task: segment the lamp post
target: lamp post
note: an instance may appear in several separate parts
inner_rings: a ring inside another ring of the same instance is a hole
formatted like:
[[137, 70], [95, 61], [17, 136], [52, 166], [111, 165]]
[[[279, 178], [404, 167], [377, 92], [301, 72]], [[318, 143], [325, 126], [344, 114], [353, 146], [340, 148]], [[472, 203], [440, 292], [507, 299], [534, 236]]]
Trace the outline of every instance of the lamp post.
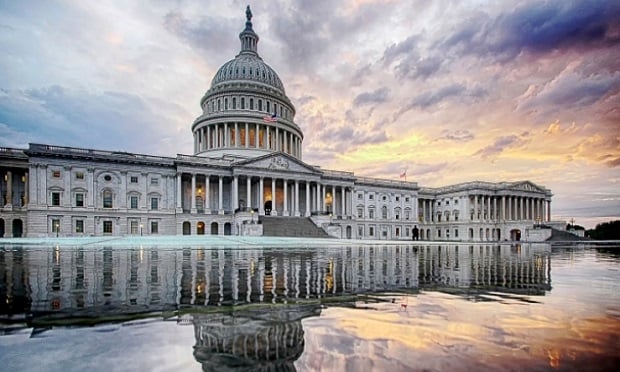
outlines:
[[251, 223], [254, 224], [254, 213], [255, 213], [253, 209], [251, 209]]
[[140, 235], [143, 236], [143, 224], [140, 224]]
[[330, 222], [330, 226], [332, 223], [332, 215], [333, 217], [332, 213], [329, 214]]
[[56, 236], [58, 239], [59, 233], [59, 222], [56, 222], [55, 226], [56, 230]]

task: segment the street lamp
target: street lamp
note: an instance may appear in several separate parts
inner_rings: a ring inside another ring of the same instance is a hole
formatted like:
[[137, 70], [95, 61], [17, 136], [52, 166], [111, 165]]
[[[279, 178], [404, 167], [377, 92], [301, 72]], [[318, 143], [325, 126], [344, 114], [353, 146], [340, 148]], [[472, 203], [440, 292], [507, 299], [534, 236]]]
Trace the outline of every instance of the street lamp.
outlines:
[[140, 224], [140, 235], [143, 236], [143, 224]]
[[253, 218], [254, 214], [254, 210], [252, 209], [251, 209], [251, 223], [254, 224], [254, 216]]
[[58, 239], [59, 233], [59, 222], [56, 222], [55, 226], [56, 232], [56, 236]]
[[330, 222], [330, 226], [332, 223], [332, 215], [333, 217], [332, 213], [329, 214]]

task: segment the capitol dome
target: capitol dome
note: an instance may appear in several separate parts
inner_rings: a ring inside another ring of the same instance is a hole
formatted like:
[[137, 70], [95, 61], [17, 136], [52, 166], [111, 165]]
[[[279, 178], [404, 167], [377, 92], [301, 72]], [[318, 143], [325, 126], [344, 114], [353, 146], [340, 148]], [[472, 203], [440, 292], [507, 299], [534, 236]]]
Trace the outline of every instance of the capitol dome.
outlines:
[[237, 56], [220, 67], [211, 82], [211, 86], [200, 101], [203, 113], [194, 122], [192, 126], [194, 137], [194, 153], [201, 156], [214, 157], [252, 158], [274, 152], [281, 152], [289, 154], [301, 160], [301, 151], [303, 136], [301, 129], [294, 123], [295, 108], [286, 95], [283, 83], [275, 70], [262, 60], [257, 51], [259, 38], [252, 28], [252, 13], [248, 5], [246, 12], [246, 20], [245, 27], [239, 35], [241, 50]]

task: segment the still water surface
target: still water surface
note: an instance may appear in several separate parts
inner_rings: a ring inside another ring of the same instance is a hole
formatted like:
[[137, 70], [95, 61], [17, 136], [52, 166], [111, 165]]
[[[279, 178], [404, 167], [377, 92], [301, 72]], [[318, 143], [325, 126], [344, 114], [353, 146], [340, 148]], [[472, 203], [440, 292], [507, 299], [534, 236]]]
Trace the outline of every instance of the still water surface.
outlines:
[[506, 245], [450, 245], [375, 245], [277, 248], [157, 247], [83, 247], [0, 245], [0, 369], [10, 371], [60, 371], [75, 370], [106, 371], [157, 371], [282, 370], [286, 371], [533, 370], [617, 370], [620, 360], [620, 246], [582, 246], [559, 247], [542, 244]]

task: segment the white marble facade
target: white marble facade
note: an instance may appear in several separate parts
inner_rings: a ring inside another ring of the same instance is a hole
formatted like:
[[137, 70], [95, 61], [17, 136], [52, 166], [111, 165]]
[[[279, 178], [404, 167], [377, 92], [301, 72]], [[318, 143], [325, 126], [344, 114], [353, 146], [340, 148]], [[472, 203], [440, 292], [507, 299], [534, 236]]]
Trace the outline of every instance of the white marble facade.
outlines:
[[531, 182], [470, 182], [439, 188], [419, 187], [417, 183], [355, 176], [352, 172], [328, 170], [302, 162], [303, 131], [294, 121], [295, 110], [277, 73], [260, 58], [257, 51], [258, 35], [252, 30], [251, 13], [248, 8], [245, 29], [240, 33], [241, 50], [235, 58], [223, 65], [212, 80], [211, 86], [200, 101], [202, 113], [191, 126], [194, 139], [194, 154], [167, 157], [40, 144], [30, 144], [28, 149], [0, 148], [0, 237], [24, 236], [33, 237], [66, 236], [218, 234], [223, 235], [239, 235], [262, 231], [243, 228], [260, 216], [307, 217], [334, 237], [356, 239], [412, 239], [415, 229], [420, 240], [483, 241], [520, 240], [526, 229], [550, 222], [551, 191]]

